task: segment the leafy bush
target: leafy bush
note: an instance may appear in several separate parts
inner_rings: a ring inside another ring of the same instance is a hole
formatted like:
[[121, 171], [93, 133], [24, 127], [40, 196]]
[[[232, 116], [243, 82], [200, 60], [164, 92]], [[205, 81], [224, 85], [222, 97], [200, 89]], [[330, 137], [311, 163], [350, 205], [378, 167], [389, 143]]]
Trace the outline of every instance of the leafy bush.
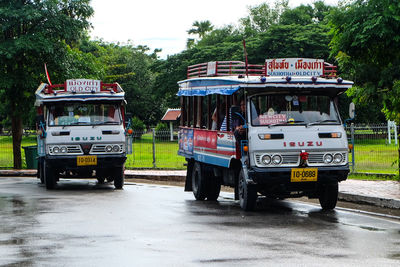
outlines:
[[145, 132], [146, 127], [143, 121], [142, 121], [138, 118], [137, 117], [133, 117], [131, 121], [131, 127], [133, 130], [133, 137], [138, 139], [142, 138], [141, 137]]

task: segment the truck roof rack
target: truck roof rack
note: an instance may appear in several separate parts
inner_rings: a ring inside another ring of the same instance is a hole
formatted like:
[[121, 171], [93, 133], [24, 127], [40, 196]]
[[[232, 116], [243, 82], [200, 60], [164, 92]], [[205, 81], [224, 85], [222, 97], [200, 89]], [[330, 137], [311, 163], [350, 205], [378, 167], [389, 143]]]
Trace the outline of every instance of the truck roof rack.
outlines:
[[[241, 61], [212, 61], [214, 62], [209, 62], [192, 65], [187, 67], [187, 78], [211, 77], [232, 76], [267, 76], [267, 61], [264, 65], [256, 64], [248, 64], [246, 69], [246, 64]], [[320, 75], [320, 77], [327, 78], [337, 78], [337, 66], [326, 62], [324, 62], [324, 68], [323, 75]]]

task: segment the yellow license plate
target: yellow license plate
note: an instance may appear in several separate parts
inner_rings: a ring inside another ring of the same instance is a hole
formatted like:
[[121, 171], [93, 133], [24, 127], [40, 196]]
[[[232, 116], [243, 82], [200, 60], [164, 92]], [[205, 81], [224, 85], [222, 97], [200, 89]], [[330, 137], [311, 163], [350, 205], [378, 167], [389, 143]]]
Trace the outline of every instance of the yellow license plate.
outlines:
[[77, 166], [82, 166], [97, 165], [97, 156], [77, 156]]
[[318, 169], [316, 168], [293, 168], [291, 171], [291, 182], [300, 182], [317, 181], [318, 173]]

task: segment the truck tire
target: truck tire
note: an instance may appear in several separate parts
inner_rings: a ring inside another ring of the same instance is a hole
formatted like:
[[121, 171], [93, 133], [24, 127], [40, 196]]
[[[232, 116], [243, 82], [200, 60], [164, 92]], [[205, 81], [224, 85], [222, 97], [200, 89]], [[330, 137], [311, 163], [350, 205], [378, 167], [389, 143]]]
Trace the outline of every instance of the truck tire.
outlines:
[[335, 208], [337, 203], [338, 195], [338, 183], [333, 183], [335, 184], [329, 184], [321, 185], [320, 190], [319, 197], [319, 201], [322, 208], [322, 209], [327, 210], [331, 210]]
[[254, 185], [248, 184], [246, 183], [245, 178], [243, 171], [244, 170], [241, 170], [239, 176], [239, 183], [238, 187], [239, 191], [239, 198], [240, 206], [243, 210], [247, 211], [251, 211], [255, 209], [257, 198], [258, 197], [256, 188]]
[[214, 201], [218, 199], [220, 193], [221, 185], [221, 181], [220, 177], [215, 176], [214, 173], [213, 169], [210, 167], [203, 166], [203, 173], [206, 183], [206, 196], [207, 200], [212, 201]]
[[203, 174], [202, 166], [200, 162], [195, 162], [193, 167], [192, 178], [192, 189], [194, 196], [196, 200], [205, 200], [205, 199], [207, 195], [207, 189], [205, 176]]
[[57, 181], [55, 173], [55, 171], [52, 167], [48, 165], [48, 164], [45, 159], [43, 162], [44, 177], [44, 181], [46, 188], [46, 189], [51, 190], [55, 188], [56, 186]]
[[114, 179], [114, 187], [117, 189], [122, 189], [124, 184], [124, 166], [116, 168], [115, 167], [114, 175], [113, 173]]

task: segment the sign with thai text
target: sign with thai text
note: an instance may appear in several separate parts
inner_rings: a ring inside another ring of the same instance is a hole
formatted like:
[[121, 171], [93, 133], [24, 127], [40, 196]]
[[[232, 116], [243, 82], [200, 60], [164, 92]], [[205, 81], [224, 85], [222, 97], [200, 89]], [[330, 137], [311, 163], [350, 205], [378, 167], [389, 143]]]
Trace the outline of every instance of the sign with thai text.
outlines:
[[267, 75], [272, 76], [319, 76], [323, 75], [324, 69], [324, 59], [295, 58], [281, 58], [279, 59], [267, 59], [266, 62]]
[[286, 116], [286, 114], [277, 114], [273, 115], [260, 115], [259, 117], [259, 121], [260, 125], [266, 125], [283, 123], [287, 121]]
[[66, 81], [66, 91], [71, 92], [83, 93], [100, 92], [101, 88], [101, 81], [97, 80], [85, 79], [70, 79]]
[[216, 149], [217, 147], [217, 133], [218, 132], [214, 131], [196, 130], [194, 136], [194, 146], [196, 147], [211, 148]]

